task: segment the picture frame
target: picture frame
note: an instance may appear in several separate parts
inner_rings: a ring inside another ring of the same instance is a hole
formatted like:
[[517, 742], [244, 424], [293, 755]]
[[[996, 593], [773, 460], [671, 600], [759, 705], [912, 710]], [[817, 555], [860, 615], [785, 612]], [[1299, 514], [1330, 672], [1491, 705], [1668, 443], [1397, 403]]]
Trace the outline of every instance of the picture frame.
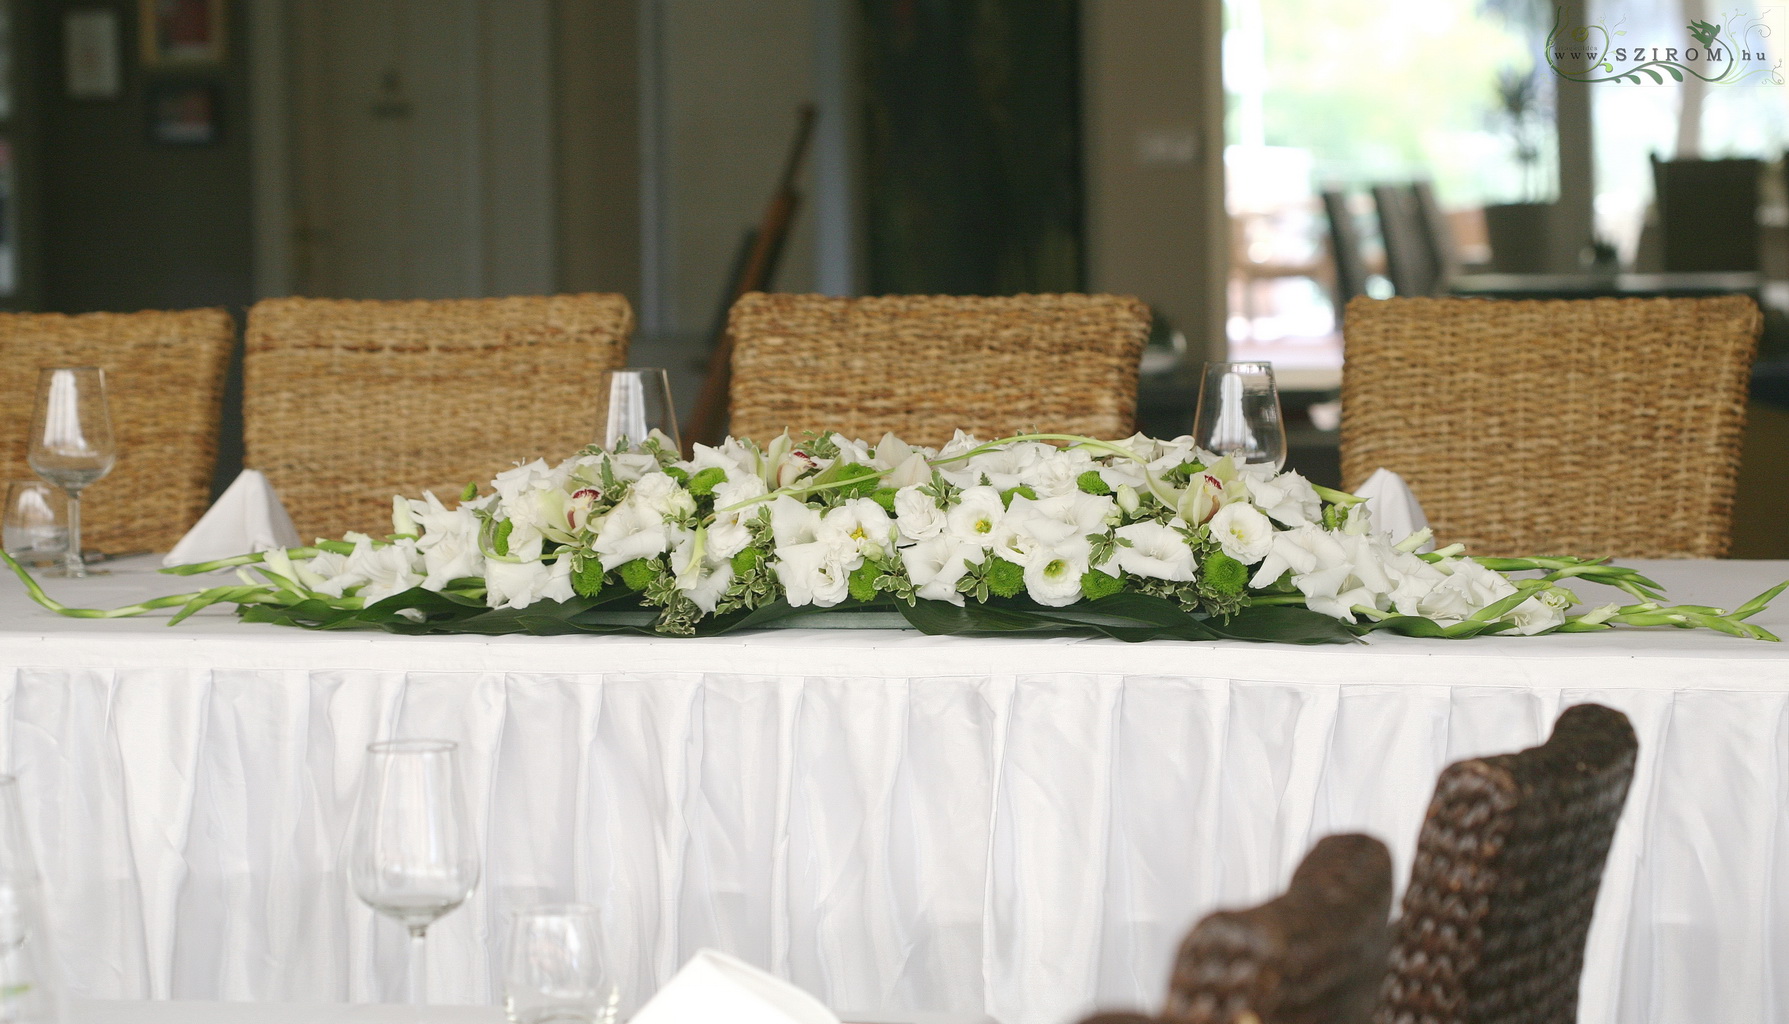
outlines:
[[148, 68], [177, 67], [222, 63], [226, 55], [225, 0], [138, 0], [142, 63]]
[[65, 96], [78, 100], [116, 100], [122, 95], [119, 18], [116, 11], [104, 8], [66, 10], [63, 18]]
[[161, 82], [151, 84], [147, 90], [148, 106], [148, 134], [151, 142], [162, 146], [187, 147], [212, 145], [221, 139], [221, 89], [213, 82]]

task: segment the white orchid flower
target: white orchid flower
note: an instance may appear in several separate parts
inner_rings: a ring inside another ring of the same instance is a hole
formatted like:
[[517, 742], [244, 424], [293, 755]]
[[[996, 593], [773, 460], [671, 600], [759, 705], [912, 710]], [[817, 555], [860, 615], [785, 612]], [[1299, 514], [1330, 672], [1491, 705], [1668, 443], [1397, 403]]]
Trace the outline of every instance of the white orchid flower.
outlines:
[[1157, 522], [1140, 522], [1117, 528], [1115, 533], [1118, 538], [1129, 543], [1116, 546], [1111, 563], [1122, 572], [1135, 576], [1182, 582], [1196, 579], [1197, 565], [1192, 549], [1177, 530]]
[[969, 555], [979, 556], [979, 548], [940, 534], [902, 549], [900, 554], [910, 580], [915, 586], [918, 599], [947, 601], [960, 607], [964, 605], [964, 597], [956, 587], [967, 571]]
[[1225, 554], [1246, 565], [1256, 565], [1267, 556], [1272, 547], [1275, 531], [1272, 523], [1267, 516], [1253, 505], [1246, 502], [1235, 502], [1222, 507], [1213, 515], [1209, 526], [1211, 534]]

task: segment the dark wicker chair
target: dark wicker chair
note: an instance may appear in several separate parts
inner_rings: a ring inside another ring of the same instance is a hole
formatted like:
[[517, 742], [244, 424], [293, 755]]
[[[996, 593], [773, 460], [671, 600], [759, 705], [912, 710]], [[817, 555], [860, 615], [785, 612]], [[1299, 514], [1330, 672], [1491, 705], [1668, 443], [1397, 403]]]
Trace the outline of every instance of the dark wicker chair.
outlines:
[[1418, 841], [1412, 877], [1397, 921], [1391, 963], [1375, 1018], [1376, 1024], [1567, 1024], [1575, 1021], [1585, 942], [1606, 858], [1634, 769], [1638, 741], [1622, 713], [1588, 703], [1565, 710], [1546, 744], [1517, 753], [1468, 760], [1449, 766], [1440, 777]]
[[1392, 880], [1391, 857], [1382, 842], [1364, 835], [1337, 835], [1319, 840], [1297, 869], [1285, 894], [1256, 908], [1210, 913], [1188, 934], [1178, 954], [1166, 1007], [1159, 1019], [1130, 1014], [1101, 1014], [1083, 1024], [1354, 1024], [1368, 1018], [1385, 972]]

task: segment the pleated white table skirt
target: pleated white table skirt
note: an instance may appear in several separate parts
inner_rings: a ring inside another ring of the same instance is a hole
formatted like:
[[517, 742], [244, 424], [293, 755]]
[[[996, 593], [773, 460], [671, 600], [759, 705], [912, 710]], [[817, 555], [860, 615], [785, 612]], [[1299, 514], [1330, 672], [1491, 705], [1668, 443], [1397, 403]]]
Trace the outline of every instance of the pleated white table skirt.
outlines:
[[[430, 929], [432, 999], [487, 1004], [501, 997], [500, 944], [510, 908], [539, 900], [583, 899], [604, 908], [616, 972], [638, 1002], [699, 948], [712, 945], [779, 972], [834, 1006], [882, 1014], [985, 1014], [1008, 1024], [1058, 1024], [1093, 1006], [1157, 1005], [1178, 938], [1204, 912], [1270, 897], [1318, 836], [1360, 829], [1386, 840], [1404, 877], [1436, 775], [1449, 761], [1536, 744], [1565, 705], [1594, 700], [1626, 711], [1641, 738], [1639, 769], [1618, 831], [1590, 939], [1580, 1019], [1588, 1023], [1789, 1019], [1789, 654], [1782, 646], [1678, 631], [1444, 642], [1388, 638], [1349, 647], [932, 638], [904, 631], [795, 630], [701, 640], [630, 638], [415, 638], [249, 626], [215, 614], [170, 629], [153, 620], [93, 622], [53, 618], [0, 582], [0, 762], [19, 774], [71, 994], [87, 998], [369, 1002], [403, 998], [403, 932], [357, 903], [339, 867], [368, 741], [399, 735], [457, 739], [485, 851], [485, 874], [471, 901]], [[1733, 604], [1789, 573], [1783, 563], [1650, 563], [1680, 599]], [[181, 585], [126, 568], [108, 579], [48, 583], [68, 603], [108, 607]], [[1759, 619], [1789, 635], [1789, 609]]]

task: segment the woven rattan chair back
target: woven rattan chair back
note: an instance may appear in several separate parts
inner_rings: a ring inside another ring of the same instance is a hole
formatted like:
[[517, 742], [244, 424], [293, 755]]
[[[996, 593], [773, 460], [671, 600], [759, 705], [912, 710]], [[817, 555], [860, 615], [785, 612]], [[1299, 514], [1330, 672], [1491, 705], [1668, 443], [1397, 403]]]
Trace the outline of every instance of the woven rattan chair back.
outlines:
[[519, 460], [565, 458], [596, 439], [604, 407], [604, 372], [623, 365], [632, 324], [631, 309], [620, 295], [565, 295], [493, 299], [389, 302], [292, 298], [261, 301], [250, 312], [246, 337], [244, 413], [246, 464], [268, 474], [304, 539], [356, 530], [381, 535], [390, 533], [391, 496], [432, 490], [446, 501], [470, 482], [482, 483]]
[[0, 462], [9, 480], [32, 478], [27, 459], [38, 372], [44, 367], [89, 365], [104, 368], [119, 455], [113, 472], [83, 493], [83, 546], [105, 552], [166, 551], [205, 513], [213, 483], [224, 383], [236, 331], [230, 315], [219, 308], [168, 312], [61, 314], [0, 314]]
[[[1357, 486], [1379, 466], [1400, 473], [1413, 489], [1441, 542], [1462, 542], [1475, 555], [1504, 556], [1562, 553], [1627, 557], [1720, 557], [1727, 552], [1750, 368], [1762, 320], [1757, 305], [1746, 296], [1710, 298], [1519, 301], [1431, 298], [1353, 301], [1346, 314], [1341, 457], [1344, 486]], [[1614, 482], [1643, 478], [1669, 501], [1635, 501]]]
[[1130, 1014], [1104, 1014], [1084, 1020], [1083, 1024], [1139, 1024], [1150, 1020], [1166, 1024], [1359, 1024], [1369, 1018], [1385, 975], [1392, 882], [1391, 857], [1383, 843], [1365, 835], [1335, 835], [1320, 840], [1304, 858], [1284, 895], [1252, 909], [1211, 913], [1193, 928], [1179, 949], [1166, 1005], [1159, 1019]]
[[1634, 771], [1638, 742], [1624, 714], [1588, 703], [1565, 710], [1546, 744], [1517, 753], [1462, 761], [1444, 769], [1420, 833], [1410, 885], [1405, 893], [1376, 1024], [1574, 1024], [1587, 933], [1610, 844]]
[[825, 296], [753, 293], [742, 297], [731, 310], [730, 331], [735, 339], [730, 428], [735, 435], [766, 439], [784, 431], [833, 430], [874, 441], [888, 430], [914, 444], [942, 445], [960, 427], [987, 439], [1032, 429], [1109, 438], [1125, 436], [1134, 430], [1139, 359], [1151, 322], [1147, 306], [1131, 297], [1072, 294], [999, 297], [896, 296], [850, 299]]

